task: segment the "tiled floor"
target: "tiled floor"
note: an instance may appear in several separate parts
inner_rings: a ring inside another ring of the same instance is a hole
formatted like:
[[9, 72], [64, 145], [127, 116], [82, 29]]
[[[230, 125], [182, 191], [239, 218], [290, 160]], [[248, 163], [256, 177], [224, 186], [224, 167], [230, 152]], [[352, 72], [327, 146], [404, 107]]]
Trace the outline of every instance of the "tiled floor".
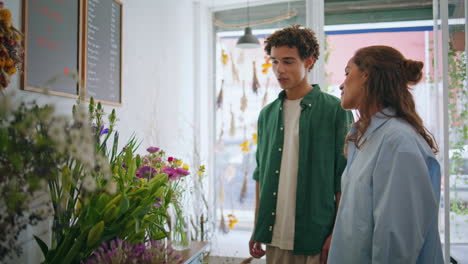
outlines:
[[[221, 256], [218, 258], [213, 258], [213, 263], [218, 264], [224, 263], [229, 264], [236, 264], [241, 263], [243, 259], [250, 257], [248, 250], [248, 242], [251, 235], [251, 231], [232, 231], [227, 234], [218, 234], [216, 238], [212, 243], [211, 256]], [[451, 245], [451, 256], [461, 264], [468, 264], [468, 244], [464, 245]], [[263, 263], [261, 262], [251, 262], [254, 263]], [[264, 258], [261, 260], [264, 261]]]
[[[236, 258], [222, 257], [210, 256], [208, 260], [208, 264], [240, 264], [245, 259], [241, 258]], [[261, 260], [255, 259], [250, 262], [250, 264], [264, 264], [266, 263], [264, 259], [259, 259]]]
[[212, 241], [211, 256], [215, 256], [232, 257], [244, 259], [250, 257], [248, 246], [248, 242], [251, 236], [251, 231], [243, 231], [235, 230], [226, 234], [222, 234], [218, 233], [215, 239]]

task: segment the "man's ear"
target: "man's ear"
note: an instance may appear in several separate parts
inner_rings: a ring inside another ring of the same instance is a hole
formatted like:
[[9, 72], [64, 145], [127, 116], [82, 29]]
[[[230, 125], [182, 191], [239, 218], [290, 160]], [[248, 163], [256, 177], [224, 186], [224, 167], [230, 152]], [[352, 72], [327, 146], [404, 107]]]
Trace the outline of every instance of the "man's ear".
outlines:
[[305, 65], [308, 70], [312, 69], [316, 61], [317, 60], [313, 57], [308, 57], [310, 58], [305, 59]]

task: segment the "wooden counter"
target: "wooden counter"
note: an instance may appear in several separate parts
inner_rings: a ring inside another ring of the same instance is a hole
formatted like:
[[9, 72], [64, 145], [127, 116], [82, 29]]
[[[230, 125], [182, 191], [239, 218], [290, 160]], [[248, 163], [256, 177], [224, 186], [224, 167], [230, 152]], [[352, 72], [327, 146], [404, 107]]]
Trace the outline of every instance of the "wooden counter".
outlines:
[[206, 249], [208, 247], [208, 243], [204, 241], [191, 241], [191, 243], [188, 249], [180, 251], [176, 251], [177, 253], [181, 255], [184, 260], [184, 264], [202, 264], [203, 262], [203, 253]]

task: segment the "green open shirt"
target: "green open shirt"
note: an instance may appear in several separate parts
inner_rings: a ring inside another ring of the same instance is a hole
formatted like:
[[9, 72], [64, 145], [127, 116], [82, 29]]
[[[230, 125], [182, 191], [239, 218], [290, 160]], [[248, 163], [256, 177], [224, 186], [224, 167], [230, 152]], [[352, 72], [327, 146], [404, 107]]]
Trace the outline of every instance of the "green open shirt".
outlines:
[[[297, 183], [294, 247], [294, 254], [301, 255], [312, 255], [319, 254], [326, 239], [332, 231], [336, 212], [335, 194], [340, 191], [341, 175], [346, 165], [346, 160], [343, 153], [345, 138], [353, 119], [351, 112], [342, 109], [338, 98], [321, 91], [318, 85], [313, 85], [313, 89], [301, 100], [301, 113], [299, 123], [299, 153]], [[256, 154], [257, 166], [252, 177], [260, 183], [260, 198], [259, 205], [253, 238], [255, 242], [271, 243], [274, 224], [282, 153], [279, 149], [283, 147], [284, 127], [282, 107], [286, 95], [283, 90], [276, 100], [262, 109], [258, 121], [258, 148]]]

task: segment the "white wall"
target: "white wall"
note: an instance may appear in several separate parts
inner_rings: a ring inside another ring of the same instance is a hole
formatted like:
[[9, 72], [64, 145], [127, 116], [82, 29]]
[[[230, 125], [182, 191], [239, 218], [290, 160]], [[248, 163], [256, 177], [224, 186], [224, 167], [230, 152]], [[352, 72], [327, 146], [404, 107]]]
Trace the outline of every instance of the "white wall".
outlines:
[[[132, 133], [136, 133], [137, 137], [143, 141], [141, 151], [147, 146], [152, 145], [160, 146], [175, 156], [189, 157], [192, 150], [194, 111], [194, 75], [193, 4], [191, 0], [180, 0], [176, 1], [164, 0], [123, 0], [124, 5], [123, 38], [123, 105], [116, 108], [119, 120], [118, 129], [122, 139], [128, 139]], [[17, 89], [16, 98], [20, 100], [37, 100], [39, 104], [54, 103], [60, 113], [69, 114], [75, 100], [57, 96], [48, 96], [32, 92], [20, 90], [19, 76], [17, 74], [7, 90]], [[21, 27], [21, 0], [14, 0], [5, 2], [5, 7], [12, 11], [15, 26]], [[105, 106], [108, 113], [114, 107]]]
[[[194, 144], [195, 138], [199, 147], [201, 163], [211, 166], [210, 141], [212, 121], [212, 96], [210, 76], [208, 67], [210, 58], [208, 50], [211, 44], [209, 38], [211, 21], [207, 18], [208, 10], [203, 3], [194, 5], [191, 0], [123, 0], [123, 106], [115, 107], [119, 120], [117, 125], [120, 135], [121, 146], [134, 132], [142, 142], [139, 152], [143, 152], [149, 145], [161, 147], [170, 155], [184, 159], [189, 163], [193, 161]], [[59, 113], [69, 115], [75, 100], [56, 96], [51, 96], [20, 90], [19, 76], [15, 76], [6, 91], [16, 90], [16, 100], [35, 100], [40, 104], [54, 103]], [[7, 0], [4, 6], [12, 11], [14, 25], [21, 29], [21, 0]], [[21, 263], [39, 263], [38, 254], [34, 253], [35, 242], [31, 242], [25, 249], [28, 253], [22, 259]], [[110, 113], [113, 107], [105, 106], [106, 112]], [[195, 28], [198, 36], [194, 36]]]

